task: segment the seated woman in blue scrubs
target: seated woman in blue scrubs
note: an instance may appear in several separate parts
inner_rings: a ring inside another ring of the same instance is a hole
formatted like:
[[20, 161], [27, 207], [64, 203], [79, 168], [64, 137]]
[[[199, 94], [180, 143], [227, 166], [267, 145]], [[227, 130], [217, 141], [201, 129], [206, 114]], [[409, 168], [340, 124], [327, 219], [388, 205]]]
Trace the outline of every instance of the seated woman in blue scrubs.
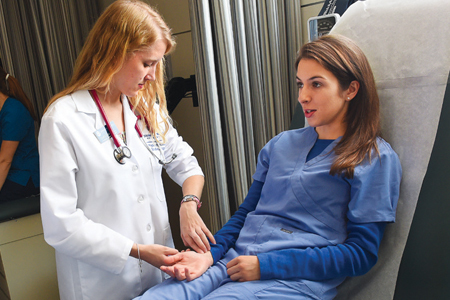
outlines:
[[211, 246], [211, 251], [202, 254], [190, 251], [177, 254], [178, 263], [170, 267], [160, 267], [173, 277], [135, 299], [172, 299], [175, 294], [177, 299], [301, 299], [333, 299], [336, 295], [336, 288], [348, 276], [357, 276], [368, 272], [376, 263], [379, 246], [387, 223], [394, 222], [402, 172], [398, 157], [389, 144], [380, 137], [379, 101], [371, 68], [364, 54], [352, 41], [344, 37], [328, 35], [303, 46], [296, 62], [299, 100], [310, 127], [283, 132], [272, 139], [260, 152], [253, 183], [244, 202], [228, 222], [215, 236], [217, 244]]
[[39, 158], [35, 136], [35, 132], [34, 121], [37, 121], [37, 117], [34, 111], [31, 103], [23, 91], [17, 79], [6, 72], [0, 66], [0, 172], [0, 203], [33, 195], [39, 194]]

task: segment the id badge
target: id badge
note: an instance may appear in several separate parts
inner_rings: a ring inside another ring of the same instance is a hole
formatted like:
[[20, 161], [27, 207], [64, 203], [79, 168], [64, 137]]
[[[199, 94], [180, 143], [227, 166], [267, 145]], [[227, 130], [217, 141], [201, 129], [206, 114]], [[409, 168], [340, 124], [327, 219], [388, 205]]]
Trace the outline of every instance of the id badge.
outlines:
[[[95, 131], [94, 132], [95, 137], [97, 138], [100, 143], [104, 143], [105, 142], [111, 138], [111, 136], [108, 129], [106, 125], [105, 126]], [[115, 135], [119, 134], [119, 131], [117, 127], [114, 123], [115, 122], [111, 121], [110, 124]]]
[[146, 143], [152, 151], [159, 151], [159, 148], [160, 147], [162, 152], [163, 151], [165, 150], [165, 144], [162, 143], [162, 138], [158, 135], [160, 134], [156, 134], [158, 141], [159, 145], [159, 147], [153, 136], [154, 135], [148, 134], [144, 134], [143, 137]]

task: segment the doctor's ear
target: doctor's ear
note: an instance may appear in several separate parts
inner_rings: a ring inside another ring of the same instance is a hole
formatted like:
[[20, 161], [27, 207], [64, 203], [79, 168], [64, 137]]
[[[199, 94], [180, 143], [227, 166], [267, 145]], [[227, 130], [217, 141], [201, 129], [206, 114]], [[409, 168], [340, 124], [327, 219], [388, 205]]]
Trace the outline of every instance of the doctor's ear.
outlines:
[[357, 81], [355, 80], [351, 82], [348, 89], [345, 92], [345, 100], [349, 101], [353, 99], [356, 95], [358, 92], [360, 87], [360, 83]]

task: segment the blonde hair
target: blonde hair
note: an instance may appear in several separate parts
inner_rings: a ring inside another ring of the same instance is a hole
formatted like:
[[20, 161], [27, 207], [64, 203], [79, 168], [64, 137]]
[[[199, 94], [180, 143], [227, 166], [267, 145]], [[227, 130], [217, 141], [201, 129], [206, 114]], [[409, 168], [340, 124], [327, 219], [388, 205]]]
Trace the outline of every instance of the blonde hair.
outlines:
[[[49, 102], [46, 109], [59, 98], [79, 90], [89, 90], [96, 89], [103, 93], [108, 93], [114, 75], [121, 69], [124, 62], [128, 57], [138, 51], [145, 50], [154, 44], [156, 40], [162, 39], [167, 43], [166, 55], [175, 47], [175, 42], [172, 37], [171, 30], [155, 9], [138, 0], [118, 0], [110, 5], [99, 18], [92, 29], [75, 64], [72, 78], [67, 87], [52, 98]], [[147, 119], [153, 133], [159, 133], [165, 141], [165, 134], [169, 127], [169, 119], [164, 89], [164, 59], [157, 64], [155, 74], [155, 82], [147, 81], [137, 96], [129, 99], [135, 110]], [[164, 131], [159, 130], [155, 102], [159, 102], [159, 108], [165, 127]]]

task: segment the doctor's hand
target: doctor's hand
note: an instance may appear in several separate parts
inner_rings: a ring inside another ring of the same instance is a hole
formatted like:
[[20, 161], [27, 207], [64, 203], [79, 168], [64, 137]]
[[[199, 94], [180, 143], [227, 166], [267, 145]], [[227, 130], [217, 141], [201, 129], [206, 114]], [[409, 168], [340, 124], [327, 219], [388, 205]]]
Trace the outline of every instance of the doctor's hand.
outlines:
[[230, 277], [231, 280], [240, 282], [249, 281], [259, 280], [261, 278], [259, 261], [257, 256], [238, 256], [227, 263], [227, 273]]
[[202, 275], [213, 263], [213, 259], [210, 252], [203, 253], [203, 254], [192, 251], [186, 251], [180, 253], [173, 256], [177, 263], [171, 266], [161, 266], [161, 270], [170, 275], [171, 277], [176, 278], [181, 281], [187, 279], [188, 282], [195, 279]]
[[175, 255], [179, 253], [178, 250], [168, 247], [156, 244], [148, 245], [139, 244], [139, 254], [138, 254], [137, 244], [134, 244], [130, 253], [130, 255], [138, 259], [140, 253], [140, 258], [150, 264], [158, 268], [159, 268], [163, 265], [174, 265], [177, 261]]
[[182, 204], [179, 211], [180, 217], [180, 225], [181, 237], [185, 246], [189, 247], [199, 253], [205, 253], [210, 250], [210, 245], [207, 238], [215, 245], [216, 242], [212, 234], [206, 226], [197, 211], [197, 206], [195, 201], [191, 201]]

